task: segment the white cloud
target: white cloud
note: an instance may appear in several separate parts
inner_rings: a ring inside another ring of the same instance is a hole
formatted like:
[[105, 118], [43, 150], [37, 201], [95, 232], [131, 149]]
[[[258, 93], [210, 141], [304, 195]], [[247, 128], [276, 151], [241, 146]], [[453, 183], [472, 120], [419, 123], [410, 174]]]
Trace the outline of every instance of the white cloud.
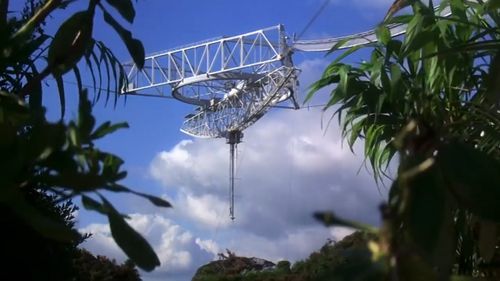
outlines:
[[[289, 228], [316, 223], [310, 218], [312, 211], [323, 209], [333, 209], [344, 215], [374, 223], [378, 221], [376, 209], [377, 205], [382, 199], [370, 176], [363, 171], [357, 174], [362, 162], [361, 158], [353, 156], [349, 149], [343, 147], [336, 126], [332, 126], [325, 132], [320, 127], [321, 113], [317, 110], [275, 112], [272, 116], [266, 117], [245, 132], [244, 142], [239, 145], [239, 157], [237, 161], [236, 208], [237, 217], [236, 226], [261, 235], [275, 236]], [[221, 141], [195, 140], [191, 142], [181, 142], [171, 150], [159, 153], [151, 165], [151, 172], [154, 178], [163, 183], [166, 188], [182, 187], [175, 200], [184, 215], [198, 223], [210, 227], [227, 227], [228, 169], [228, 147]], [[177, 163], [173, 155], [183, 155], [194, 164]], [[213, 167], [209, 169], [199, 170], [195, 167]]]
[[[302, 259], [325, 243], [327, 238], [339, 240], [353, 230], [342, 228], [326, 229], [312, 218], [312, 212], [320, 210], [332, 210], [347, 218], [377, 225], [379, 218], [377, 207], [384, 197], [378, 190], [371, 176], [361, 169], [363, 157], [356, 156], [342, 144], [338, 127], [334, 120], [327, 130], [322, 126], [323, 118], [329, 119], [317, 108], [297, 110], [272, 111], [244, 132], [243, 142], [238, 146], [236, 193], [236, 221], [230, 222], [228, 212], [228, 147], [223, 140], [204, 140], [197, 139], [181, 141], [172, 148], [159, 152], [150, 165], [150, 175], [163, 185], [166, 191], [178, 191], [172, 198], [175, 208], [177, 221], [184, 221], [203, 234], [194, 241], [204, 250], [213, 254], [227, 248], [239, 255], [255, 256], [272, 260], [286, 259], [293, 260]], [[301, 85], [305, 90], [325, 67], [326, 62], [320, 59], [307, 61], [298, 66], [302, 69]], [[322, 90], [312, 102], [317, 104], [325, 101], [326, 97], [322, 96], [327, 90]]]
[[[146, 238], [156, 251], [162, 265], [152, 273], [147, 273], [143, 272], [143, 277], [150, 278], [161, 276], [180, 276], [191, 277], [193, 270], [201, 264], [210, 261], [213, 257], [213, 248], [217, 248], [215, 243], [209, 244], [209, 240], [201, 243], [199, 238], [195, 238], [191, 233], [163, 216], [150, 214], [131, 214], [129, 224]], [[89, 249], [93, 254], [104, 255], [113, 258], [120, 262], [124, 261], [126, 257], [113, 240], [111, 236], [109, 225], [105, 224], [91, 224], [86, 227], [79, 230], [82, 232], [93, 233], [92, 237], [83, 243], [82, 247]]]
[[[149, 169], [151, 177], [163, 186], [174, 206], [171, 220], [161, 216], [138, 214], [132, 216], [131, 224], [143, 234], [156, 250], [162, 262], [162, 268], [144, 277], [159, 280], [166, 277], [177, 280], [189, 279], [198, 267], [215, 257], [217, 253], [230, 249], [238, 255], [261, 257], [274, 261], [285, 259], [293, 261], [306, 258], [311, 252], [318, 249], [329, 239], [339, 240], [353, 230], [341, 228], [326, 229], [312, 218], [312, 212], [320, 210], [333, 210], [341, 216], [367, 223], [377, 224], [379, 220], [377, 206], [383, 199], [372, 179], [363, 169], [357, 174], [362, 164], [362, 157], [353, 155], [347, 147], [343, 147], [339, 130], [334, 121], [327, 130], [320, 124], [325, 115], [317, 108], [297, 110], [273, 110], [244, 132], [243, 142], [238, 146], [236, 193], [236, 221], [230, 221], [228, 211], [228, 147], [222, 139], [201, 140], [197, 139], [181, 141], [174, 146], [159, 152], [151, 162]], [[109, 228], [103, 225], [89, 225], [84, 231], [97, 233], [85, 246], [97, 253], [102, 252], [116, 258], [120, 251], [109, 236]], [[306, 89], [327, 64], [322, 60], [310, 60], [301, 64], [301, 86]], [[327, 97], [322, 96], [324, 89], [312, 103], [322, 103]]]
[[227, 216], [226, 201], [216, 195], [210, 194], [205, 194], [195, 195], [192, 193], [186, 193], [180, 190], [178, 197], [177, 204], [179, 211], [195, 221], [202, 224], [208, 228], [223, 227], [227, 226], [230, 222], [227, 220], [220, 219]]
[[343, 227], [334, 227], [330, 229], [330, 233], [332, 237], [335, 241], [339, 241], [343, 239], [346, 236], [352, 234], [355, 230], [351, 228]]
[[196, 238], [195, 243], [202, 249], [206, 251], [211, 253], [216, 257], [218, 253], [222, 252], [221, 251], [217, 243], [211, 239], [203, 240], [199, 238]]

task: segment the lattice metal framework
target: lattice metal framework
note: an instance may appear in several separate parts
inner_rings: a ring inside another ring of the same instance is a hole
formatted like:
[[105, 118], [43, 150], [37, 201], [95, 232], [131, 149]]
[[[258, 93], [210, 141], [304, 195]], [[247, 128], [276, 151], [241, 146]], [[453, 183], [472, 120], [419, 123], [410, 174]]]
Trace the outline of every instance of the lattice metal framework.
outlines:
[[[243, 136], [242, 131], [263, 116], [270, 107], [287, 100], [292, 100], [292, 108], [299, 108], [296, 99], [298, 70], [293, 65], [291, 56], [294, 51], [327, 51], [339, 43], [343, 43], [341, 49], [376, 42], [377, 38], [374, 30], [347, 36], [317, 40], [299, 40], [292, 42], [287, 41], [282, 24], [273, 27], [230, 37], [223, 37], [151, 55], [145, 58], [145, 67], [139, 70], [135, 64], [124, 64], [128, 77], [129, 83], [122, 93], [158, 96], [165, 96], [164, 86], [172, 87], [172, 96], [180, 101], [198, 106], [194, 114], [189, 114], [181, 127], [181, 131], [192, 136], [204, 138], [217, 138], [224, 137], [230, 145], [230, 216], [234, 220], [234, 157], [236, 146]], [[406, 32], [406, 25], [388, 25], [391, 36], [397, 36]], [[442, 16], [450, 15], [450, 9], [439, 11]]]
[[266, 111], [272, 106], [291, 97], [296, 91], [296, 79], [298, 74], [298, 70], [292, 67], [283, 66], [268, 73], [255, 81], [251, 80], [241, 80], [236, 83], [230, 83], [227, 88], [222, 88], [221, 91], [225, 93], [223, 98], [209, 106], [199, 112], [188, 117], [181, 128], [181, 131], [192, 136], [208, 138], [227, 137], [228, 132], [237, 131], [242, 131], [263, 116]]
[[[219, 38], [151, 55], [145, 58], [145, 67], [140, 71], [134, 63], [124, 64], [128, 74], [129, 84], [124, 92], [130, 94], [139, 91], [168, 85], [176, 87], [178, 84], [185, 85], [202, 81], [221, 79], [233, 73], [233, 77], [238, 73], [263, 73], [266, 69], [265, 65], [276, 63], [283, 60], [283, 52], [286, 45], [285, 42], [283, 26], [279, 25], [269, 28], [255, 31], [236, 36]], [[150, 95], [159, 95], [154, 92]]]

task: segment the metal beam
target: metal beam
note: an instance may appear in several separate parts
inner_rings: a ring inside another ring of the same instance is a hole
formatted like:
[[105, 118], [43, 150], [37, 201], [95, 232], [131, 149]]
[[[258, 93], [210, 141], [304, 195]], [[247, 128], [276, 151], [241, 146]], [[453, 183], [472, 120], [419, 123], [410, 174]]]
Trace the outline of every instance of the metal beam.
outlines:
[[203, 42], [151, 55], [145, 58], [145, 67], [140, 71], [134, 63], [124, 64], [129, 82], [123, 93], [136, 92], [154, 87], [173, 86], [182, 83], [210, 80], [212, 76], [216, 77], [227, 72], [259, 73], [259, 69], [265, 65], [275, 63], [283, 59], [283, 43], [284, 31], [282, 25], [276, 26], [230, 37], [224, 37]]

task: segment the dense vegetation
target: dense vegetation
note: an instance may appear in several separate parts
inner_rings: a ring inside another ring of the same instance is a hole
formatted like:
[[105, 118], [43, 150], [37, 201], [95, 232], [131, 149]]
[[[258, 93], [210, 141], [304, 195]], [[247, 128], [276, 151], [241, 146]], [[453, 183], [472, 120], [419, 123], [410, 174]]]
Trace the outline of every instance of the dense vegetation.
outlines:
[[[83, 88], [79, 62], [87, 66], [95, 88], [99, 89], [105, 84], [105, 91], [97, 90], [94, 94], [94, 101], [98, 100], [103, 92], [107, 99], [127, 82], [122, 68], [110, 49], [102, 42], [92, 38], [93, 24], [96, 16], [102, 15], [104, 20], [121, 38], [137, 65], [142, 66], [144, 62], [144, 50], [140, 42], [114, 18], [119, 16], [131, 24], [134, 20], [135, 11], [131, 0], [107, 1], [88, 0], [86, 8], [68, 16], [54, 35], [46, 34], [44, 27], [45, 21], [50, 19], [54, 11], [74, 5], [75, 1], [65, 0], [26, 0], [26, 7], [21, 13], [11, 12], [8, 0], [0, 0], [0, 210], [2, 214], [2, 225], [8, 225], [2, 232], [2, 260], [7, 261], [5, 274], [19, 268], [19, 264], [27, 265], [16, 279], [29, 280], [71, 280], [72, 260], [76, 247], [83, 237], [73, 227], [71, 205], [64, 205], [69, 199], [80, 198], [85, 209], [96, 211], [108, 217], [113, 238], [124, 251], [140, 268], [150, 271], [159, 265], [159, 259], [145, 239], [127, 224], [124, 216], [102, 195], [102, 191], [131, 193], [144, 197], [157, 206], [170, 207], [169, 203], [160, 198], [136, 192], [120, 184], [127, 174], [122, 168], [123, 160], [117, 156], [100, 150], [93, 142], [119, 129], [128, 127], [127, 123], [113, 124], [107, 122], [97, 125], [91, 110], [92, 106], [87, 89]], [[60, 101], [61, 119], [53, 123], [47, 120], [43, 100], [49, 89], [43, 85], [50, 76], [56, 81]], [[79, 102], [77, 118], [68, 122], [64, 122], [66, 94], [62, 76], [73, 74], [79, 84], [71, 92], [78, 96]]]
[[[353, 273], [358, 269], [363, 267], [370, 263], [371, 257], [368, 248], [368, 242], [376, 237], [370, 234], [359, 231], [347, 236], [339, 242], [329, 241], [318, 251], [313, 253], [305, 260], [296, 262], [292, 265], [287, 261], [280, 261], [274, 267], [266, 269], [254, 268], [253, 270], [249, 270], [244, 261], [249, 259], [242, 257], [230, 257], [225, 260], [214, 262], [200, 268], [194, 277], [192, 281], [213, 281], [217, 280], [232, 281], [299, 281], [340, 280], [365, 280], [365, 276], [360, 279], [356, 279]], [[334, 278], [338, 276], [341, 278]]]
[[[384, 180], [386, 167], [396, 154], [399, 160], [398, 173], [391, 186], [387, 203], [381, 206], [382, 226], [377, 229], [336, 217], [332, 212], [317, 213], [316, 217], [327, 225], [344, 225], [364, 230], [336, 244], [327, 245], [308, 259], [290, 266], [286, 261], [280, 262], [274, 270], [204, 276], [199, 280], [474, 280], [497, 280], [500, 276], [499, 224], [500, 220], [500, 110], [500, 1], [442, 0], [436, 11], [432, 1], [398, 0], [391, 8], [384, 22], [377, 30], [378, 42], [350, 49], [338, 57], [328, 66], [320, 80], [313, 85], [310, 96], [325, 86], [335, 84], [325, 111], [333, 110], [341, 122], [343, 135], [352, 148], [356, 141], [363, 140], [367, 159], [373, 169], [376, 181]], [[135, 11], [131, 0], [88, 0], [86, 8], [69, 16], [52, 37], [44, 32], [44, 23], [54, 11], [74, 4], [69, 0], [31, 0], [20, 15], [9, 13], [9, 0], [0, 0], [0, 156], [0, 209], [4, 228], [1, 239], [4, 279], [41, 280], [69, 280], [80, 276], [81, 280], [134, 280], [138, 278], [134, 264], [145, 270], [152, 270], [160, 264], [158, 258], [147, 242], [127, 224], [125, 217], [102, 195], [102, 191], [132, 193], [144, 197], [157, 206], [170, 207], [169, 203], [159, 198], [136, 192], [120, 184], [126, 176], [121, 158], [96, 148], [95, 141], [128, 125], [110, 123], [96, 124], [88, 92], [83, 86], [79, 62], [89, 67], [95, 89], [106, 85], [106, 100], [126, 83], [122, 68], [110, 49], [92, 37], [94, 18], [99, 15], [120, 36], [137, 65], [143, 65], [144, 51], [142, 45], [115, 17], [130, 23], [134, 21]], [[132, 260], [121, 266], [104, 258], [94, 257], [76, 247], [85, 238], [73, 228], [73, 205], [68, 200], [81, 197], [83, 207], [108, 217], [113, 238]], [[47, 90], [42, 84], [51, 75], [57, 83], [62, 118], [56, 122], [47, 121], [43, 100]], [[75, 89], [79, 99], [77, 120], [64, 121], [66, 93], [62, 78], [72, 73], [79, 83]], [[371, 56], [359, 64], [344, 64], [343, 58], [363, 48], [369, 48]], [[386, 24], [408, 24], [405, 36], [391, 37]], [[398, 11], [409, 5], [410, 14], [398, 15]], [[22, 272], [13, 272], [19, 263], [27, 266]], [[92, 96], [98, 101], [102, 93], [99, 89]], [[450, 15], [443, 15], [449, 9]]]
[[[332, 62], [325, 71], [321, 79], [312, 86], [310, 96], [327, 85], [335, 84], [325, 111], [333, 108], [341, 123], [344, 136], [351, 147], [358, 140], [364, 140], [365, 154], [377, 178], [381, 179], [388, 164], [396, 153], [399, 157], [398, 173], [390, 188], [388, 202], [381, 207], [383, 226], [379, 229], [365, 229], [378, 235], [379, 240], [371, 244], [372, 262], [357, 273], [369, 272], [375, 267], [379, 274], [370, 280], [467, 280], [474, 277], [499, 279], [499, 273], [500, 173], [500, 76], [500, 1], [492, 0], [487, 2], [450, 0], [444, 1], [435, 9], [432, 1], [396, 1], [389, 11], [385, 22], [377, 30], [378, 42], [371, 45], [351, 48]], [[358, 64], [345, 64], [342, 59], [362, 48], [370, 48], [372, 57]], [[347, 225], [364, 228], [358, 224], [337, 218], [333, 213], [319, 213], [315, 216], [327, 225]], [[406, 35], [393, 38], [385, 24], [407, 24]], [[394, 15], [407, 6], [411, 7], [409, 14]]]

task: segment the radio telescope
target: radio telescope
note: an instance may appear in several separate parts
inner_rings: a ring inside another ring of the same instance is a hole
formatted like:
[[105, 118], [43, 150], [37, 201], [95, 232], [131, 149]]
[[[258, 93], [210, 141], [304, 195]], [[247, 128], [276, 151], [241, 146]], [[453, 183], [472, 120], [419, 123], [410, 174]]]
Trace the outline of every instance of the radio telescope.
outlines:
[[[234, 220], [234, 160], [236, 147], [243, 137], [242, 131], [257, 121], [271, 108], [277, 106], [299, 109], [297, 100], [298, 78], [300, 70], [294, 66], [292, 57], [295, 52], [325, 52], [331, 50], [334, 46], [340, 49], [369, 44], [378, 41], [374, 30], [368, 31], [347, 36], [315, 40], [293, 40], [286, 35], [282, 24], [272, 27], [234, 36], [217, 38], [149, 55], [145, 59], [145, 65], [141, 70], [133, 63], [124, 64], [129, 83], [126, 88], [122, 90], [122, 94], [164, 97], [171, 96], [180, 101], [195, 106], [194, 112], [186, 116], [180, 130], [191, 136], [201, 138], [225, 138], [230, 146], [230, 217]], [[405, 33], [406, 25], [394, 24], [387, 26], [392, 36], [397, 36]], [[444, 9], [440, 14], [447, 17], [450, 13], [449, 9]]]

